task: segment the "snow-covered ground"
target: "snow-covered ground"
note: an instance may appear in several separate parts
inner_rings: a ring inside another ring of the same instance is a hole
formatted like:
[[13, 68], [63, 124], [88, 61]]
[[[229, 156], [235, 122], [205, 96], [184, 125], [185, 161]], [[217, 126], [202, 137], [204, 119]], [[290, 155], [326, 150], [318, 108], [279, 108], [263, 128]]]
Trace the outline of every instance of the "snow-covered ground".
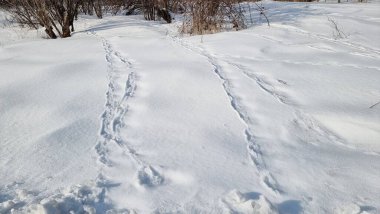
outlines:
[[[264, 2], [272, 27], [266, 26], [264, 20], [243, 31], [191, 37], [178, 35], [175, 26], [145, 21], [139, 16], [110, 16], [100, 20], [83, 16], [77, 23], [77, 32], [69, 39], [49, 40], [41, 38], [42, 33], [22, 30], [6, 24], [0, 32], [0, 213], [104, 213], [108, 211], [115, 213], [318, 213], [380, 213], [380, 4], [319, 4]], [[5, 13], [0, 11], [0, 22], [5, 23]], [[337, 24], [341, 37], [336, 30], [333, 22]]]

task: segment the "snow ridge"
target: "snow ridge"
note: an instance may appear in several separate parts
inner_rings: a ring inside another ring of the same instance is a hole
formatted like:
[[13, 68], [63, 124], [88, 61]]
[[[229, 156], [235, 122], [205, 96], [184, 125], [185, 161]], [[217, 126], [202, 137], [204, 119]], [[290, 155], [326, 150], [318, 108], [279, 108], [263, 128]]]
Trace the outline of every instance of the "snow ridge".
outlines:
[[360, 55], [379, 59], [380, 57], [380, 50], [366, 46], [365, 46], [344, 40], [339, 40], [331, 38], [318, 34], [313, 33], [306, 31], [294, 26], [285, 25], [287, 26], [276, 24], [271, 25], [280, 28], [282, 28], [291, 29], [292, 31], [302, 35], [304, 35], [308, 37], [335, 43], [343, 45], [347, 47], [349, 47], [361, 52], [362, 53], [354, 53], [356, 54], [360, 54]]
[[[275, 87], [257, 75], [251, 72], [248, 72], [244, 66], [233, 63], [225, 60], [225, 62], [241, 71], [241, 73], [253, 81], [264, 91], [279, 101], [280, 103], [290, 107], [294, 112], [296, 118], [294, 122], [297, 128], [304, 129], [305, 132], [313, 132], [316, 139], [321, 138], [326, 138], [326, 140], [321, 142], [329, 142], [343, 147], [351, 150], [358, 151], [355, 146], [350, 145], [341, 138], [331, 131], [324, 127], [317, 121], [310, 116], [295, 107], [293, 102], [291, 101], [285, 96], [276, 91]], [[372, 151], [370, 152], [363, 151], [364, 154], [380, 156], [380, 154]], [[377, 102], [372, 108], [378, 104]], [[286, 85], [286, 82], [281, 83]]]

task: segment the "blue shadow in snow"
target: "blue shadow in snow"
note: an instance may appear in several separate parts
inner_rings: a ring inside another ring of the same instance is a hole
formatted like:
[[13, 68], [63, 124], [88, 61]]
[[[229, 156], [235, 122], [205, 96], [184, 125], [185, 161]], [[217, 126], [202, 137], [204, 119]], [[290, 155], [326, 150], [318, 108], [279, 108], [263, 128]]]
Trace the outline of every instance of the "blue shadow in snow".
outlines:
[[296, 200], [288, 200], [283, 202], [279, 204], [278, 205], [278, 210], [280, 214], [299, 214], [303, 213], [303, 210], [301, 206], [300, 201]]

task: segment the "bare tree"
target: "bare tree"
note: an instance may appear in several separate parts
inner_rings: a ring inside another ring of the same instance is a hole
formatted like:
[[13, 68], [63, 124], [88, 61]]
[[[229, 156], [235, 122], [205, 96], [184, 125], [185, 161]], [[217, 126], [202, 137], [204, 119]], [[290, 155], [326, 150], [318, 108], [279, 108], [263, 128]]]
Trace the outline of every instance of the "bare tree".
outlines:
[[98, 18], [102, 18], [103, 16], [103, 12], [104, 2], [108, 2], [110, 1], [102, 0], [79, 0], [78, 8], [78, 12], [81, 12], [85, 14], [92, 15], [95, 13]]
[[53, 0], [5, 0], [8, 6], [9, 6], [7, 10], [10, 12], [14, 20], [21, 25], [26, 26], [37, 29], [41, 27], [45, 28], [45, 31], [49, 37], [54, 39], [58, 37], [58, 36], [63, 38], [70, 37], [71, 33], [74, 29], [74, 20], [77, 14], [77, 11], [79, 6], [80, 0], [63, 0], [59, 1]]
[[164, 19], [167, 23], [171, 23], [172, 22], [172, 18], [169, 11], [169, 0], [141, 0], [141, 7], [143, 11], [145, 19], [148, 20], [153, 20]]

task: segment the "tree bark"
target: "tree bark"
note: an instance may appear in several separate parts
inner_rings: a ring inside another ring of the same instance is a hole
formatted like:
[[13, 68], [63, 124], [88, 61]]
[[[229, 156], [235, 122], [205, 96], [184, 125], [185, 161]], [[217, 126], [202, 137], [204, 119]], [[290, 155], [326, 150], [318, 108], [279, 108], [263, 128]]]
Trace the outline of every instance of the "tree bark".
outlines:
[[51, 27], [46, 27], [45, 30], [46, 34], [52, 39], [56, 39], [57, 37], [53, 30], [54, 29], [50, 26]]
[[67, 14], [67, 12], [65, 12], [64, 21], [63, 20], [62, 31], [62, 37], [65, 38], [70, 37], [71, 35], [71, 31], [70, 27], [71, 23], [69, 18]]

